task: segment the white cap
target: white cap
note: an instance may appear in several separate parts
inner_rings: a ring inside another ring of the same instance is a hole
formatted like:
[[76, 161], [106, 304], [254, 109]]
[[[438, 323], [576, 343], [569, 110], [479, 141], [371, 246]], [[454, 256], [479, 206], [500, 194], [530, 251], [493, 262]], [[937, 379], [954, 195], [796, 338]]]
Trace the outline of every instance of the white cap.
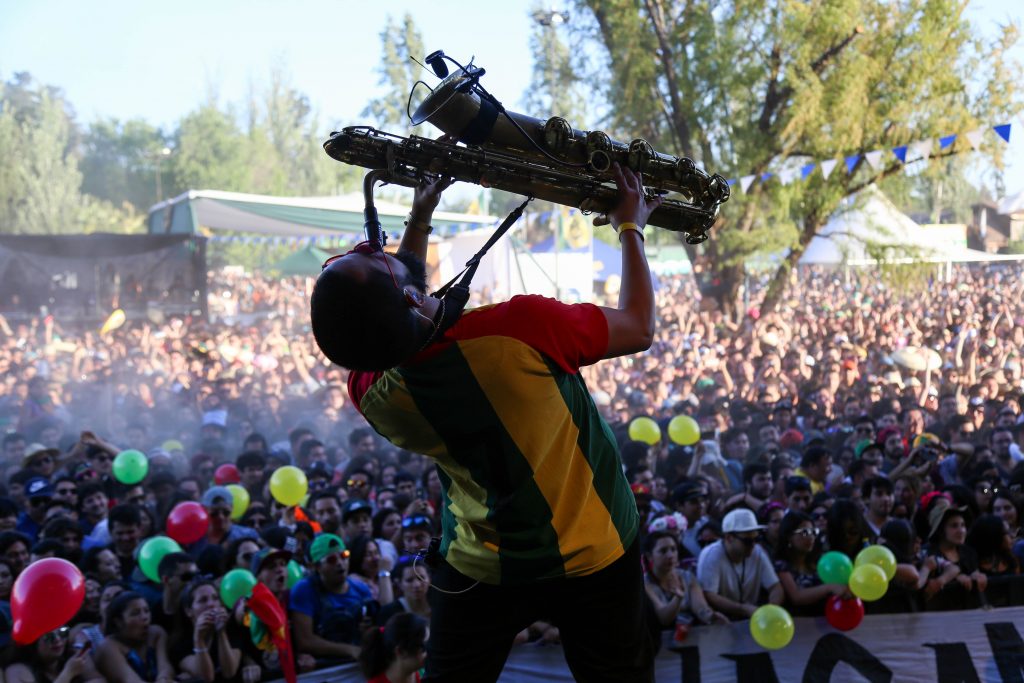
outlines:
[[751, 510], [744, 508], [737, 508], [727, 514], [723, 520], [722, 529], [722, 533], [740, 533], [764, 529], [764, 525], [759, 525], [754, 514]]

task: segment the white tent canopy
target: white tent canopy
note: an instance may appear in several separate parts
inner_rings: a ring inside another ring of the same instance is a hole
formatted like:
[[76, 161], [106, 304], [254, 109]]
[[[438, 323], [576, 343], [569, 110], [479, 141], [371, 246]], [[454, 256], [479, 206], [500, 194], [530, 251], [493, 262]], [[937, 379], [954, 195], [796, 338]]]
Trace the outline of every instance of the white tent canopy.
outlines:
[[991, 254], [936, 240], [935, 236], [904, 214], [874, 186], [870, 186], [845, 203], [811, 241], [798, 262], [802, 265], [845, 265], [854, 266], [873, 265], [881, 261], [893, 263], [931, 262], [936, 263], [1022, 260], [1020, 256]]
[[[322, 197], [279, 197], [212, 190], [191, 190], [178, 196], [155, 205], [149, 209], [149, 232], [157, 234], [198, 232], [200, 228], [211, 231], [227, 231], [285, 236], [335, 236], [346, 233], [358, 234], [362, 232], [364, 199], [361, 193]], [[433, 226], [441, 232], [455, 232], [467, 228], [493, 225], [497, 219], [491, 216], [434, 211]], [[409, 211], [409, 207], [377, 199], [375, 203], [382, 224], [388, 231], [401, 231], [403, 222]]]

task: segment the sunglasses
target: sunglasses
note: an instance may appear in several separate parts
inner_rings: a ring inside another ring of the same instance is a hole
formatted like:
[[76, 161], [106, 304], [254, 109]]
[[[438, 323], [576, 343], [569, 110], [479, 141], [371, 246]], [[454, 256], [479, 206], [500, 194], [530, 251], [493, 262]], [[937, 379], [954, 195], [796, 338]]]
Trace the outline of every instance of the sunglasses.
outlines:
[[344, 559], [348, 559], [350, 556], [350, 551], [346, 549], [332, 554], [325, 557], [322, 561], [330, 565], [335, 565], [339, 563]]
[[810, 528], [802, 528], [794, 531], [793, 534], [795, 536], [810, 537], [816, 537], [820, 534], [820, 530], [814, 526]]
[[360, 480], [349, 479], [346, 483], [348, 487], [353, 488], [362, 488], [368, 486], [367, 482]]
[[432, 527], [432, 521], [429, 517], [422, 515], [413, 515], [402, 520], [402, 528], [419, 527]]
[[192, 572], [184, 572], [176, 576], [184, 583], [188, 583], [192, 581], [196, 578], [197, 574], [196, 572]]
[[44, 634], [40, 639], [45, 643], [56, 643], [62, 640], [67, 640], [70, 628], [66, 626]]
[[208, 511], [209, 516], [222, 517], [226, 518], [231, 516], [231, 511], [223, 508], [213, 508]]

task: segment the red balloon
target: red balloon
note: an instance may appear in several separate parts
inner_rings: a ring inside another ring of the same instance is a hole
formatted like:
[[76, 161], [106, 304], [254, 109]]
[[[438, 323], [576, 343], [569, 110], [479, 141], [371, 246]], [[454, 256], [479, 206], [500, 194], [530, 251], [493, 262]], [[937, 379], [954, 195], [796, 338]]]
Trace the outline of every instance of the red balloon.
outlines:
[[214, 480], [217, 485], [240, 484], [240, 472], [234, 464], [228, 463], [220, 466], [215, 470], [214, 476]]
[[860, 598], [855, 597], [845, 600], [837, 595], [832, 595], [827, 602], [825, 610], [825, 616], [828, 623], [839, 631], [849, 631], [859, 626], [864, 616], [864, 605]]
[[180, 503], [173, 508], [167, 518], [165, 527], [167, 536], [181, 544], [185, 545], [197, 542], [206, 535], [209, 524], [209, 517], [204, 507], [196, 502], [189, 501]]
[[46, 558], [32, 563], [20, 574], [14, 583], [11, 595], [11, 610], [13, 622], [12, 633], [13, 640], [19, 645], [29, 645], [45, 634], [63, 626], [77, 614], [83, 604], [85, 596], [85, 580], [80, 570], [72, 563], [60, 558]]

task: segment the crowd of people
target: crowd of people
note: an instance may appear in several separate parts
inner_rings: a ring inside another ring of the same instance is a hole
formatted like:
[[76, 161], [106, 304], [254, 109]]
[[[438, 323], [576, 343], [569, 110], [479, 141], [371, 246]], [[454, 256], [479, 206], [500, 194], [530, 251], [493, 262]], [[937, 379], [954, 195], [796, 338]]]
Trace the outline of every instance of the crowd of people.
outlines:
[[[273, 680], [281, 675], [281, 656], [290, 656], [299, 671], [359, 660], [369, 679], [411, 681], [423, 663], [431, 569], [422, 561], [448, 504], [438, 471], [427, 457], [395, 448], [375, 434], [349, 400], [345, 371], [324, 361], [308, 333], [309, 285], [304, 281], [213, 275], [209, 289], [211, 321], [174, 317], [162, 324], [132, 320], [108, 334], [71, 328], [48, 316], [17, 324], [0, 319], [0, 416], [4, 494], [0, 499], [0, 654], [7, 681]], [[794, 615], [820, 616], [828, 596], [846, 594], [846, 586], [821, 583], [815, 564], [826, 549], [853, 556], [868, 543], [890, 547], [900, 565], [888, 593], [867, 611], [938, 610], [1021, 604], [1014, 578], [1024, 560], [1024, 460], [1021, 416], [1024, 278], [1015, 266], [954, 270], [952, 279], [897, 291], [867, 272], [844, 277], [818, 270], [793, 280], [777, 314], [759, 314], [757, 282], [747, 294], [753, 306], [737, 321], [703, 305], [692, 278], [666, 277], [659, 281], [657, 333], [650, 351], [589, 366], [581, 373], [616, 438], [641, 518], [651, 633], [743, 619], [768, 602], [786, 606]], [[10, 601], [13, 582], [31, 563], [52, 556], [75, 562], [86, 578], [86, 601], [73, 621], [25, 646], [12, 643]], [[293, 653], [278, 650], [242, 601], [224, 605], [218, 581], [232, 569], [248, 569], [288, 611]], [[169, 511], [185, 500], [201, 503], [210, 517], [206, 537], [161, 560], [156, 583], [140, 570], [137, 550], [146, 539], [162, 533]], [[270, 494], [270, 475], [286, 464], [305, 470], [310, 496], [300, 506], [283, 506]], [[113, 458], [127, 448], [147, 454], [149, 475], [137, 485], [123, 485], [112, 475]], [[679, 413], [695, 417], [702, 436], [693, 446], [673, 445], [664, 426]], [[658, 420], [665, 437], [653, 445], [629, 439], [629, 425], [639, 415]], [[516, 638], [520, 643], [557, 643], [558, 628], [538, 621]], [[239, 512], [233, 492], [217, 468], [232, 463], [250, 502]]]

